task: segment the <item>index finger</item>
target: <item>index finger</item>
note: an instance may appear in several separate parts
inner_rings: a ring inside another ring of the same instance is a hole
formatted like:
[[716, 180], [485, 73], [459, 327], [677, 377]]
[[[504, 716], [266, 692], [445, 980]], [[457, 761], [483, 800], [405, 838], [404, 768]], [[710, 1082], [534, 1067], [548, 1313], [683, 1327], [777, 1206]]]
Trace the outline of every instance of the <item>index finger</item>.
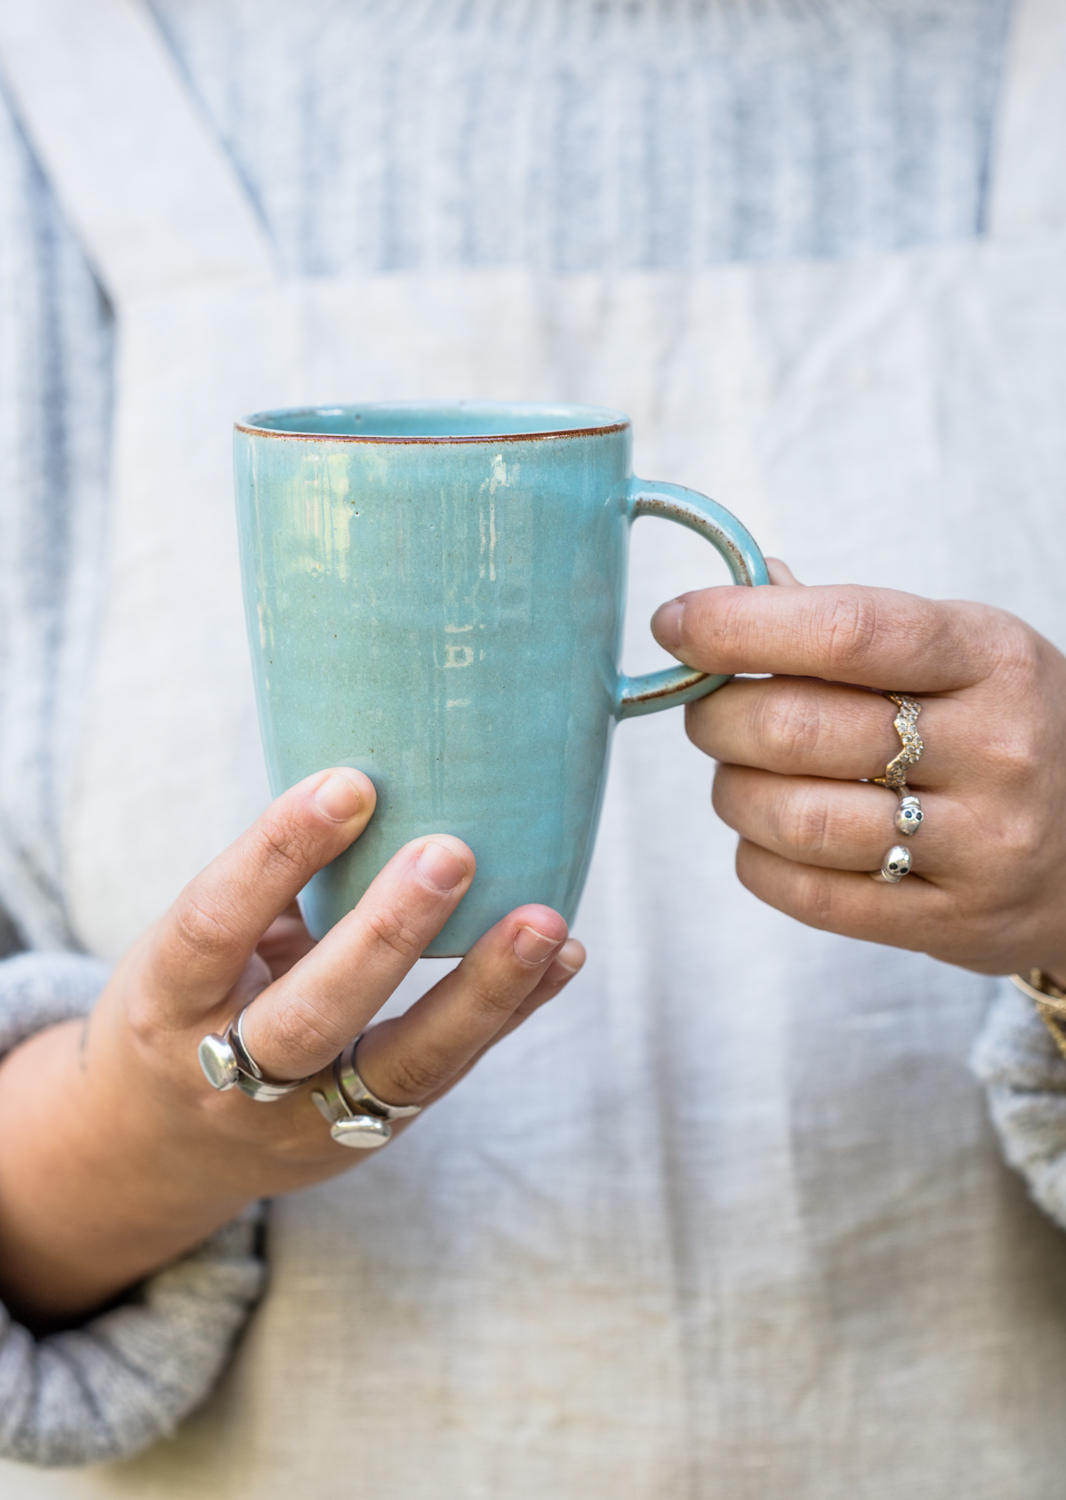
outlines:
[[368, 777], [347, 767], [313, 774], [279, 796], [242, 835], [189, 882], [154, 930], [149, 955], [150, 978], [164, 1003], [171, 998], [179, 1017], [215, 1004], [234, 985], [269, 925], [290, 906], [312, 875], [346, 849], [364, 829], [375, 807], [375, 789]]
[[687, 665], [712, 673], [767, 673], [811, 677], [891, 691], [936, 692], [968, 687], [988, 675], [993, 653], [992, 609], [972, 603], [932, 600], [890, 589], [845, 586], [765, 587], [722, 586], [688, 593], [660, 607], [651, 624], [657, 641]]

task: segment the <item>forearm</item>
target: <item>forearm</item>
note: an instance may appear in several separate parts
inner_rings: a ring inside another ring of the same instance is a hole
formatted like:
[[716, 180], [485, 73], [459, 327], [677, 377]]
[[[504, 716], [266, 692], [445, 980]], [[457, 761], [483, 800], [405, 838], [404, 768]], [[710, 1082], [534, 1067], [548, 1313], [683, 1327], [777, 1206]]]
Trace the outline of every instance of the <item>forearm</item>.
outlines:
[[560, 915], [538, 904], [517, 908], [482, 937], [460, 964], [405, 1013], [376, 1028], [369, 1023], [458, 905], [474, 877], [474, 857], [462, 842], [442, 834], [415, 840], [393, 855], [356, 908], [316, 946], [292, 909], [298, 891], [365, 828], [373, 805], [373, 786], [356, 772], [315, 773], [278, 799], [248, 831], [191, 881], [165, 916], [130, 949], [103, 986], [88, 1022], [17, 1032], [0, 1070], [0, 1296], [37, 1324], [86, 1314], [205, 1239], [255, 1200], [306, 1186], [354, 1166], [359, 1156], [339, 1145], [299, 1085], [267, 1104], [251, 1102], [243, 1092], [210, 1088], [197, 1061], [198, 1042], [248, 1011], [247, 1045], [269, 1078], [298, 1080], [315, 1076], [355, 1037], [367, 1033], [361, 1052], [369, 1086], [396, 1105], [420, 1109], [458, 1081], [482, 1053], [563, 988], [585, 957]]
[[222, 1172], [192, 1171], [184, 1131], [168, 1136], [164, 1115], [149, 1107], [135, 1078], [123, 1084], [109, 1058], [95, 1054], [83, 1022], [65, 1022], [31, 1037], [0, 1062], [0, 1296], [20, 1317], [39, 1325], [72, 1319], [101, 1306], [131, 1284], [195, 1246], [244, 1207], [249, 1198]]

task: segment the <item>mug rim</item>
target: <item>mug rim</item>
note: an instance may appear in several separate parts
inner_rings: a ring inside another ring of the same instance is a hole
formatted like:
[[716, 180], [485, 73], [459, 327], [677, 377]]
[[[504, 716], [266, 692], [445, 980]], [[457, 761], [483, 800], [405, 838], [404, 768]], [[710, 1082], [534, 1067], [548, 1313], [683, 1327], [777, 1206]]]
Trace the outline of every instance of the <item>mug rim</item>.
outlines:
[[[276, 408], [255, 412], [234, 422], [234, 429], [249, 436], [308, 442], [407, 445], [412, 444], [438, 445], [518, 442], [589, 437], [625, 432], [631, 425], [629, 417], [613, 408], [549, 402], [437, 401], [408, 400], [329, 404]], [[499, 414], [502, 421], [507, 413], [513, 421], [524, 413], [560, 417], [562, 425], [549, 428], [457, 434], [417, 434], [333, 433], [267, 424], [284, 419], [337, 416], [346, 413], [463, 412]]]

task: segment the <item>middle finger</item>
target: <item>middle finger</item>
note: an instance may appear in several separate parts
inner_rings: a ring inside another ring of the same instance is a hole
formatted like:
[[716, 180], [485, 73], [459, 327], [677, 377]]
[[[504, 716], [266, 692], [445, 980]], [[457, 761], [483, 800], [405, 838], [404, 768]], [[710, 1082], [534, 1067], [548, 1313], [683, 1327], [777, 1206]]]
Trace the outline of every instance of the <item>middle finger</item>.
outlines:
[[387, 863], [354, 909], [331, 929], [310, 953], [261, 993], [249, 1008], [241, 1026], [248, 1048], [268, 1078], [293, 1079], [311, 1075], [327, 1064], [353, 1036], [364, 1029], [441, 928], [468, 889], [474, 873], [474, 856], [462, 841], [442, 834], [406, 845]]
[[[720, 761], [751, 766], [782, 773], [856, 781], [882, 775], [888, 762], [900, 751], [901, 740], [892, 723], [899, 709], [881, 694], [813, 679], [774, 677], [762, 679], [737, 679], [716, 693], [687, 706], [686, 727], [690, 739], [707, 754]], [[941, 787], [979, 768], [966, 765], [974, 740], [964, 723], [967, 711], [956, 699], [942, 697], [920, 699], [923, 711], [917, 726], [925, 745], [921, 758], [908, 775], [908, 783], [917, 789]]]

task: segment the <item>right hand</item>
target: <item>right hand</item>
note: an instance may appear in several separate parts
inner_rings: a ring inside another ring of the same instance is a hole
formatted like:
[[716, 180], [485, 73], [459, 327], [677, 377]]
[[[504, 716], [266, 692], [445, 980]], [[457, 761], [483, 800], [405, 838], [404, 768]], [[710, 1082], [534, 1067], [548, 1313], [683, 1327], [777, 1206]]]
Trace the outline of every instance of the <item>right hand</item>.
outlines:
[[[485, 1051], [561, 990], [585, 960], [561, 916], [543, 905], [521, 906], [484, 935], [459, 965], [401, 1015], [371, 1027], [375, 1016], [461, 901], [476, 873], [473, 852], [454, 836], [435, 835], [410, 842], [391, 859], [353, 910], [315, 945], [293, 903], [310, 876], [349, 846], [366, 828], [375, 804], [374, 784], [358, 771], [344, 769], [310, 776], [276, 800], [250, 829], [188, 885], [161, 921], [121, 963], [93, 1017], [93, 1042], [136, 1049], [135, 1071], [146, 1083], [156, 1111], [188, 1122], [190, 1149], [206, 1151], [213, 1171], [244, 1187], [246, 1198], [286, 1191], [354, 1165], [366, 1154], [337, 1145], [308, 1097], [311, 1086], [270, 1104], [255, 1103], [236, 1090], [220, 1095], [209, 1088], [197, 1064], [197, 1044], [206, 1031], [222, 1032], [244, 1005], [243, 1037], [267, 1077], [283, 1080], [315, 1075], [355, 1036], [370, 1028], [359, 1047], [358, 1067], [369, 1088], [392, 1105], [429, 1104], [451, 1088]], [[397, 1121], [394, 1134], [413, 1121]]]
[[0, 1124], [19, 1128], [0, 1151], [0, 1270], [22, 1305], [54, 1315], [90, 1307], [194, 1245], [256, 1198], [293, 1190], [351, 1167], [370, 1155], [335, 1143], [304, 1087], [272, 1103], [256, 1103], [236, 1089], [218, 1094], [201, 1073], [196, 1050], [205, 1032], [222, 1032], [247, 1004], [242, 1030], [248, 1048], [267, 1076], [281, 1081], [314, 1075], [365, 1029], [357, 1064], [367, 1087], [390, 1104], [430, 1104], [452, 1087], [487, 1050], [561, 990], [585, 960], [560, 914], [540, 905], [521, 906], [497, 923], [451, 971], [401, 1015], [372, 1026], [374, 1018], [464, 896], [475, 874], [475, 856], [458, 838], [436, 834], [410, 842], [387, 863], [357, 906], [316, 945], [293, 904], [308, 879], [360, 836], [374, 810], [375, 788], [363, 774], [345, 769], [313, 774], [278, 798], [249, 830], [191, 881], [165, 915], [121, 959], [79, 1039], [75, 1023], [32, 1037], [4, 1061]]

